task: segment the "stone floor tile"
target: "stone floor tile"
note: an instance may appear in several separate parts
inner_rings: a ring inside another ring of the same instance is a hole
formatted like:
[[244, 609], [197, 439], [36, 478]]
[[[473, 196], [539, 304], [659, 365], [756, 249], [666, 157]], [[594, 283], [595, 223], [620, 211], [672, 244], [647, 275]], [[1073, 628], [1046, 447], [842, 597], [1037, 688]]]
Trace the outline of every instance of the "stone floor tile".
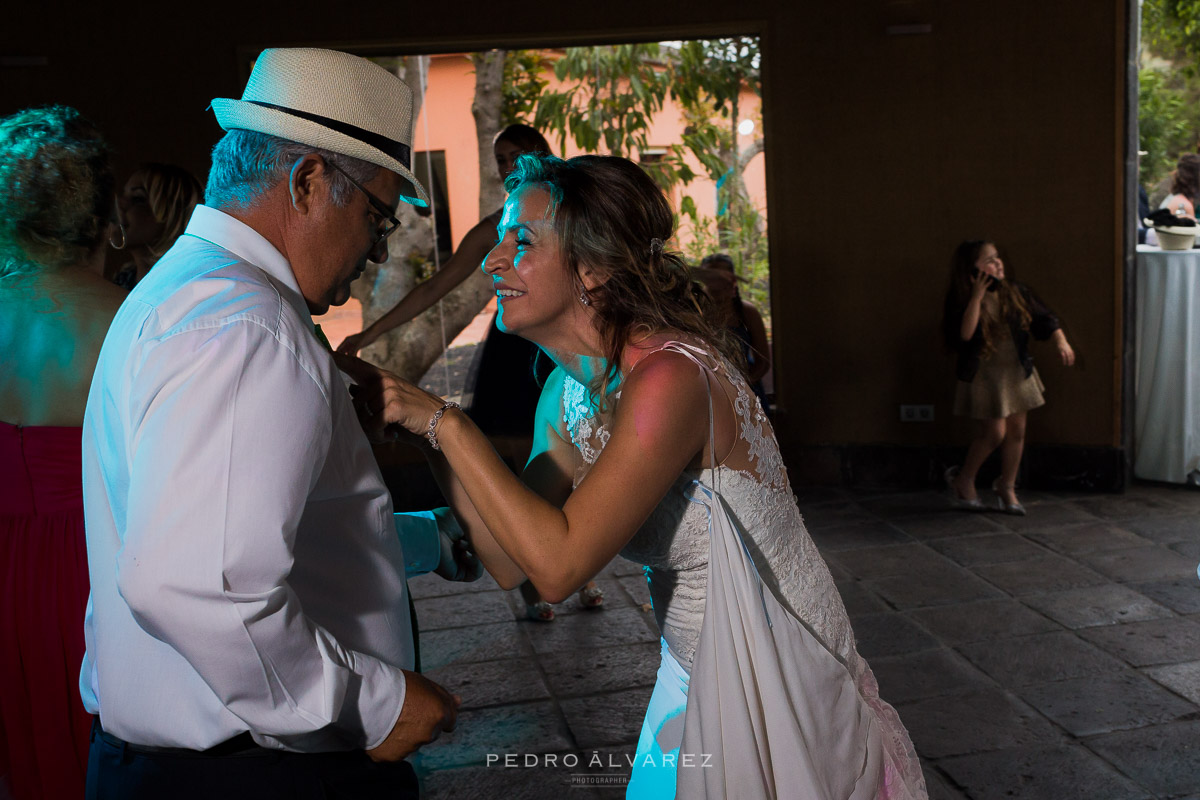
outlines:
[[1194, 565], [1200, 564], [1200, 540], [1187, 540], [1173, 543], [1169, 545], [1170, 549], [1189, 559], [1190, 563]]
[[486, 765], [488, 754], [534, 754], [568, 750], [575, 746], [561, 715], [553, 703], [547, 701], [463, 711], [458, 715], [455, 731], [441, 735], [437, 741], [422, 748], [413, 765], [424, 772], [452, 767]]
[[513, 620], [513, 613], [503, 591], [476, 592], [414, 600], [419, 625], [422, 632], [507, 621]]
[[1075, 500], [1071, 502], [1097, 518], [1112, 520], [1121, 520], [1177, 513], [1182, 510], [1179, 505], [1162, 497], [1145, 494], [1128, 493], [1124, 495], [1103, 495], [1091, 498]]
[[1046, 554], [1045, 549], [1012, 532], [940, 539], [931, 541], [928, 545], [963, 566], [975, 566], [979, 565], [1032, 559]]
[[1171, 516], [1155, 516], [1123, 520], [1119, 522], [1120, 527], [1127, 529], [1143, 537], [1160, 543], [1167, 544], [1183, 541], [1195, 541], [1200, 539], [1200, 513]]
[[1187, 578], [1164, 581], [1153, 581], [1135, 584], [1131, 587], [1178, 613], [1189, 614], [1200, 612], [1200, 582], [1195, 578]]
[[[619, 584], [629, 596], [635, 607], [647, 606], [652, 605], [652, 602], [647, 581], [642, 575], [617, 578]], [[644, 609], [646, 612], [650, 609]]]
[[798, 504], [802, 509], [811, 506], [846, 504], [854, 500], [854, 493], [850, 490], [833, 486], [817, 486], [793, 485], [793, 492]]
[[942, 648], [897, 656], [872, 658], [869, 663], [879, 683], [881, 697], [892, 705], [914, 701], [936, 696], [990, 688], [992, 681], [953, 650]]
[[839, 566], [854, 577], [866, 579], [903, 575], [923, 574], [928, 569], [936, 570], [947, 565], [947, 560], [924, 545], [913, 542], [888, 546], [860, 548], [829, 553], [826, 561]]
[[1006, 598], [947, 606], [918, 609], [906, 613], [909, 617], [946, 642], [954, 644], [1062, 630], [1059, 624], [1027, 608], [1018, 601]]
[[929, 800], [968, 800], [967, 796], [960, 791], [931, 764], [925, 763], [923, 769]]
[[847, 612], [852, 620], [864, 615], [889, 611], [889, 607], [872, 592], [863, 586], [860, 582], [849, 579], [835, 582]]
[[1111, 654], [1124, 659], [1135, 666], [1148, 666], [1179, 663], [1200, 660], [1200, 624], [1187, 619], [1171, 618], [1084, 629], [1077, 633]]
[[897, 710], [901, 720], [909, 731], [917, 751], [923, 758], [934, 759], [996, 749], [1058, 743], [1060, 736], [1035, 710], [998, 688], [960, 694], [937, 697], [898, 706]]
[[521, 634], [517, 623], [511, 620], [506, 622], [452, 629], [420, 632], [420, 650], [423, 669], [430, 670], [452, 663], [471, 663], [498, 659], [523, 657], [532, 654], [532, 649]]
[[960, 645], [956, 648], [972, 662], [1002, 685], [1008, 688], [1119, 671], [1126, 667], [1123, 663], [1067, 631], [977, 642]]
[[1068, 798], [1082, 798], [1112, 800], [1142, 800], [1152, 795], [1118, 773], [1109, 765], [1089, 751], [1074, 745], [1056, 745], [1047, 747], [1027, 747], [953, 757], [940, 761], [938, 765], [966, 790], [972, 800], [1064, 800]]
[[1001, 531], [1006, 530], [1003, 526], [993, 520], [991, 515], [980, 513], [970, 513], [952, 510], [933, 514], [899, 518], [892, 521], [895, 526], [913, 538], [920, 540], [928, 540], [949, 537]]
[[854, 503], [833, 503], [818, 505], [808, 505], [800, 502], [799, 507], [805, 527], [811, 532], [816, 529], [820, 529], [878, 522], [878, 518]]
[[563, 700], [560, 704], [568, 724], [580, 748], [593, 748], [624, 744], [629, 744], [629, 752], [634, 752], [644, 716], [653, 688], [648, 686], [597, 695]]
[[1173, 616], [1170, 610], [1128, 587], [1110, 583], [1052, 593], [1026, 596], [1022, 600], [1029, 606], [1071, 629], [1138, 621]]
[[1098, 519], [1077, 506], [1069, 503], [1047, 504], [1030, 511], [1026, 516], [1016, 516], [1004, 514], [992, 514], [1005, 528], [1022, 532], [1045, 529], [1054, 527], [1074, 524], [1095, 523]]
[[898, 613], [881, 613], [864, 615], [855, 619], [853, 625], [858, 651], [865, 658], [870, 659], [880, 656], [900, 655], [939, 647], [936, 640], [914, 623]]
[[527, 621], [520, 624], [537, 654], [543, 654], [575, 649], [587, 649], [644, 642], [657, 642], [659, 637], [653, 615], [638, 608], [626, 607], [622, 608], [605, 609], [591, 613], [573, 615], [569, 620], [572, 624], [558, 624], [569, 622], [565, 619], [548, 624]]
[[810, 529], [809, 533], [823, 554], [857, 548], [863, 548], [910, 542], [911, 538], [885, 522], [875, 521], [865, 523]]
[[594, 649], [567, 650], [542, 655], [539, 660], [547, 682], [556, 697], [573, 697], [634, 687], [654, 685], [660, 661], [660, 642], [623, 645]]
[[922, 570], [920, 580], [915, 580], [913, 575], [905, 575], [883, 578], [866, 582], [867, 587], [878, 594], [895, 607], [903, 609], [968, 602], [1003, 597], [1002, 593], [979, 579], [969, 571], [947, 560], [942, 565], [931, 565]]
[[481, 578], [472, 582], [448, 581], [434, 573], [428, 573], [409, 579], [408, 586], [411, 595], [415, 601], [427, 598], [481, 592], [500, 591], [500, 587], [490, 575], [485, 572]]
[[1196, 564], [1193, 560], [1162, 546], [1153, 545], [1116, 551], [1077, 555], [1078, 560], [1101, 573], [1123, 582], [1146, 581], [1167, 578], [1196, 578]]
[[1122, 772], [1158, 795], [1168, 796], [1195, 792], [1200, 785], [1200, 721], [1189, 721], [1153, 726], [1115, 733], [1087, 740], [1084, 744], [1114, 765]]
[[1062, 554], [1070, 555], [1150, 545], [1150, 540], [1110, 523], [1098, 522], [1032, 531], [1026, 534], [1028, 538]]
[[924, 491], [898, 492], [860, 500], [858, 504], [869, 512], [888, 519], [896, 519], [908, 516], [922, 516], [943, 511], [947, 508], [947, 497], [944, 492]]
[[1018, 690], [1018, 694], [1033, 707], [1077, 738], [1172, 721], [1200, 712], [1196, 706], [1134, 671], [1123, 672], [1031, 686]]
[[522, 658], [447, 665], [422, 672], [425, 676], [462, 698], [462, 709], [517, 703], [550, 698], [550, 693], [535, 660], [531, 658]]
[[976, 574], [1005, 591], [1017, 596], [1039, 593], [1060, 591], [1072, 588], [1102, 584], [1108, 582], [1107, 578], [1063, 556], [1049, 554], [1033, 559], [974, 567]]
[[1177, 664], [1147, 668], [1143, 672], [1162, 685], [1170, 689], [1193, 703], [1200, 705], [1200, 661], [1194, 661]]

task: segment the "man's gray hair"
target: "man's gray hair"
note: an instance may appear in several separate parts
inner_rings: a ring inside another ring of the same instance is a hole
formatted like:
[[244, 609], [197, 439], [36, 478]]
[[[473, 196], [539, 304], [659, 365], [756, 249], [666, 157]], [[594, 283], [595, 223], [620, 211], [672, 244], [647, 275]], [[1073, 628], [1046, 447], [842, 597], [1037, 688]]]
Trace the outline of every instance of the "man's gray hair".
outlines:
[[[316, 154], [344, 171], [361, 184], [373, 179], [382, 167], [359, 159], [262, 133], [243, 129], [232, 129], [213, 147], [211, 167], [205, 192], [205, 205], [215, 208], [244, 209], [253, 206], [260, 197], [280, 182], [288, 179], [290, 171], [297, 161], [309, 154]], [[337, 206], [345, 206], [356, 189], [342, 174], [333, 169], [330, 173], [332, 199]]]

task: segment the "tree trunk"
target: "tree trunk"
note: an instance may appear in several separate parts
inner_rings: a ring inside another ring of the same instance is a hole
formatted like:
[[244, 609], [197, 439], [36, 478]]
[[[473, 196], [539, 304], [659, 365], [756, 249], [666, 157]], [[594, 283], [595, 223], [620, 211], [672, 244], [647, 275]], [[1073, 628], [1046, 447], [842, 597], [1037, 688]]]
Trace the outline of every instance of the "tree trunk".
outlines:
[[[491, 280], [480, 270], [441, 301], [408, 323], [384, 335], [361, 354], [364, 359], [388, 369], [409, 380], [419, 380], [444, 351], [446, 345], [465, 328], [492, 297]], [[389, 258], [384, 264], [376, 265], [369, 262], [363, 276], [354, 285], [354, 296], [362, 302], [364, 325], [383, 315], [416, 286], [415, 269], [431, 262], [434, 247], [433, 218], [420, 216], [413, 206], [402, 202], [396, 214], [403, 226], [389, 238]], [[426, 88], [429, 62], [428, 56], [406, 56], [399, 64], [396, 73], [414, 89], [413, 119], [418, 119]], [[496, 184], [494, 160], [491, 151], [491, 134], [488, 134], [487, 161], [481, 163], [481, 178], [487, 173]], [[498, 120], [501, 98], [499, 78], [492, 81], [494, 88], [494, 116]], [[501, 203], [496, 199], [487, 211], [494, 211]], [[434, 206], [435, 215], [446, 212]], [[476, 105], [480, 105], [478, 83]], [[503, 68], [502, 52], [498, 61]]]
[[475, 121], [479, 158], [480, 189], [479, 212], [481, 218], [493, 212], [503, 204], [505, 197], [503, 186], [497, 173], [493, 148], [493, 139], [501, 129], [501, 115], [503, 104], [502, 80], [507, 52], [503, 50], [494, 50], [471, 55], [475, 70], [476, 82], [472, 113]]

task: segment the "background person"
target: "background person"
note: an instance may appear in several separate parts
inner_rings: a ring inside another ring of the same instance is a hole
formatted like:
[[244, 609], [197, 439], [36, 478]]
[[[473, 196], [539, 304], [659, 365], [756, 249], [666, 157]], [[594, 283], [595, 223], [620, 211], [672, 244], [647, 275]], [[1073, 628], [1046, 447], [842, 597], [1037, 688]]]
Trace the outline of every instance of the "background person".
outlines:
[[125, 293], [100, 277], [115, 210], [109, 148], [95, 126], [72, 108], [58, 106], [21, 111], [0, 120], [0, 341], [0, 729], [0, 795], [19, 799], [82, 797], [91, 720], [75, 689], [84, 650], [83, 621], [88, 592], [80, 454], [85, 402], [100, 346]]
[[742, 299], [738, 284], [744, 280], [737, 274], [731, 257], [723, 253], [707, 255], [696, 270], [696, 276], [703, 284], [712, 303], [708, 311], [711, 323], [717, 328], [730, 330], [741, 343], [746, 379], [766, 413], [770, 414], [770, 404], [763, 385], [763, 379], [771, 367], [770, 348], [762, 315], [754, 305]]
[[1056, 317], [1030, 288], [1010, 278], [993, 242], [975, 240], [962, 242], [955, 250], [943, 313], [943, 330], [948, 348], [957, 354], [955, 414], [976, 419], [976, 432], [961, 468], [950, 468], [945, 474], [955, 505], [966, 510], [982, 510], [975, 486], [976, 474], [988, 456], [999, 446], [1001, 453], [1001, 473], [993, 486], [999, 509], [1014, 515], [1026, 514], [1016, 495], [1015, 485], [1024, 448], [1027, 412], [1044, 404], [1044, 386], [1034, 366], [1028, 339], [1053, 340], [1064, 365], [1073, 365], [1076, 356]]
[[199, 183], [189, 172], [178, 166], [149, 162], [139, 167], [129, 178], [118, 201], [119, 217], [121, 224], [117, 249], [124, 250], [131, 260], [122, 266], [113, 277], [113, 282], [130, 291], [184, 231], [194, 207], [203, 200], [203, 192]]
[[1200, 155], [1188, 152], [1179, 158], [1176, 169], [1172, 175], [1170, 192], [1158, 207], [1168, 209], [1175, 215], [1196, 219], [1195, 205], [1200, 196]]

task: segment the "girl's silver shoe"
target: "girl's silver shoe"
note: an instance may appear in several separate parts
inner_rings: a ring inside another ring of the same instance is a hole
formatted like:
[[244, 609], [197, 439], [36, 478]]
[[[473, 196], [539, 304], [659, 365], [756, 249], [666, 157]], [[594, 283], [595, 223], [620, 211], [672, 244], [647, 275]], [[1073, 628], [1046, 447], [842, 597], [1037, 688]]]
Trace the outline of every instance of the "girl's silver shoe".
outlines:
[[949, 493], [949, 500], [951, 507], [959, 510], [970, 511], [984, 511], [985, 507], [982, 501], [977, 497], [973, 499], [968, 499], [960, 497], [953, 484], [954, 479], [957, 475], [959, 471], [959, 467], [953, 466], [946, 469], [944, 477]]
[[993, 482], [991, 490], [995, 493], [998, 510], [1006, 514], [1017, 516], [1027, 516], [1026, 510], [1020, 502], [1014, 503], [1007, 503], [999, 491], [998, 480]]

